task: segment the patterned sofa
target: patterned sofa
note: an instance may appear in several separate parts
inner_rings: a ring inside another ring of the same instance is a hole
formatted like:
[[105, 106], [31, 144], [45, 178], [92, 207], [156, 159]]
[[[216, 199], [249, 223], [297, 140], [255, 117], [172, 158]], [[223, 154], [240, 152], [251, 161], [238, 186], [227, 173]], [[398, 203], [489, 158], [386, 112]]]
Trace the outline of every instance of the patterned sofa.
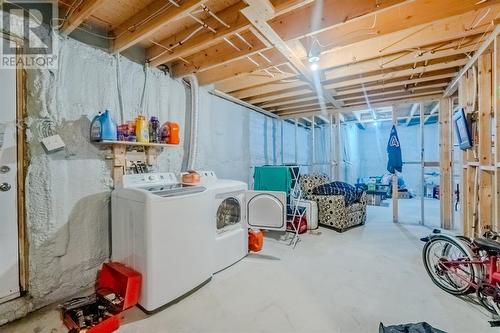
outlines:
[[311, 174], [309, 175], [301, 175], [299, 181], [300, 187], [303, 193], [304, 199], [316, 201], [318, 205], [319, 223], [321, 225], [332, 228], [338, 232], [342, 232], [354, 226], [363, 225], [366, 221], [366, 194], [363, 194], [359, 202], [346, 207], [345, 201], [343, 195], [314, 195], [312, 192], [314, 188], [320, 185], [325, 184], [330, 182], [329, 178], [325, 175], [319, 174]]

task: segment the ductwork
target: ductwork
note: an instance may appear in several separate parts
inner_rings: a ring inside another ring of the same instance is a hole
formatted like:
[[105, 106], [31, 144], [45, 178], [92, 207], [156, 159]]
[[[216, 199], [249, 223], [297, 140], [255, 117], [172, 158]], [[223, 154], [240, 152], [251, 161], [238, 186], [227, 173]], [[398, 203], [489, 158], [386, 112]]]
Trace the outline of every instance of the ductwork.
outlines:
[[198, 128], [199, 110], [199, 88], [198, 81], [195, 75], [190, 75], [185, 78], [190, 87], [191, 97], [189, 111], [186, 117], [185, 145], [185, 148], [187, 159], [184, 165], [186, 170], [190, 170], [194, 169], [196, 163], [197, 151]]

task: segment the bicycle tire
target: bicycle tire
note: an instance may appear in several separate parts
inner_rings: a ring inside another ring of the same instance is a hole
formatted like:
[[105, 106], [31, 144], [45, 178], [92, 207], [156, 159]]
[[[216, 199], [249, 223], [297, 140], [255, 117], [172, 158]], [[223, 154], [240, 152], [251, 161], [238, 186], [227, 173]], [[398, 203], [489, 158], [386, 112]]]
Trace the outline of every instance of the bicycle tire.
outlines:
[[[425, 268], [429, 276], [433, 282], [435, 284], [443, 290], [453, 295], [457, 296], [469, 294], [477, 290], [472, 286], [465, 286], [461, 288], [452, 288], [448, 287], [435, 277], [433, 273], [434, 268], [428, 260], [428, 252], [433, 244], [439, 241], [446, 242], [454, 246], [461, 251], [464, 257], [466, 257], [472, 260], [466, 251], [464, 251], [459, 243], [455, 240], [444, 236], [439, 235], [435, 236], [425, 244], [422, 253], [422, 257]], [[474, 284], [477, 274], [476, 270], [473, 264], [469, 264], [470, 272], [470, 282]], [[449, 285], [453, 284], [452, 279], [445, 272]]]

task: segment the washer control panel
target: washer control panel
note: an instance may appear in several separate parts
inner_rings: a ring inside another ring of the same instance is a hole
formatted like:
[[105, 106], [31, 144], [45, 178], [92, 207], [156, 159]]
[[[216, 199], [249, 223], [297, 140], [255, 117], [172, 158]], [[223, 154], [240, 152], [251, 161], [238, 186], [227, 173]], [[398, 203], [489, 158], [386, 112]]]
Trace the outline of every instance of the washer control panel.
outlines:
[[196, 171], [200, 176], [200, 183], [203, 184], [209, 184], [214, 183], [217, 181], [217, 177], [214, 171], [200, 171], [196, 170]]
[[123, 180], [123, 188], [145, 187], [151, 187], [164, 185], [175, 184], [180, 183], [174, 173], [168, 172], [165, 173], [154, 173], [136, 174], [124, 175]]

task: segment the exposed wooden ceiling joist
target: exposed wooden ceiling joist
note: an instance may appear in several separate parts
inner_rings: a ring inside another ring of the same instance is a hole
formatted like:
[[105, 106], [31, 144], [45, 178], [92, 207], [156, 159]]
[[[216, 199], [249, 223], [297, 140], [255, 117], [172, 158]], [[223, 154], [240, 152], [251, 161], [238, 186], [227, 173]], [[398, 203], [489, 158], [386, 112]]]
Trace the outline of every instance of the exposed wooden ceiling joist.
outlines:
[[[249, 5], [250, 6], [242, 10], [242, 12], [256, 29], [280, 52], [285, 56], [292, 65], [311, 85], [314, 88], [316, 80], [311, 70], [304, 65], [296, 52], [288, 45], [284, 41], [272, 27], [266, 22], [274, 16], [274, 9], [268, 0], [246, 0]], [[335, 100], [330, 92], [326, 91], [319, 85], [315, 88], [321, 92], [327, 101], [336, 107], [341, 107], [343, 103], [340, 103]]]
[[[217, 28], [215, 33], [204, 28], [201, 32], [197, 32], [201, 25], [195, 25], [153, 45], [146, 51], [146, 55], [152, 65], [155, 66], [169, 62], [195, 53], [203, 50], [222, 41], [226, 38], [247, 29], [249, 22], [239, 11], [247, 6], [241, 1], [215, 14], [229, 26], [224, 26], [213, 17], [209, 17], [205, 22], [208, 26]], [[187, 37], [192, 35], [192, 37], [183, 42]]]
[[411, 121], [412, 120], [414, 116], [418, 109], [421, 113], [423, 111], [419, 109], [420, 104], [416, 103], [414, 103], [413, 105], [412, 103], [412, 108], [411, 108], [409, 116], [406, 122], [406, 126], [409, 126]]
[[237, 36], [229, 37], [222, 41], [218, 44], [208, 47], [200, 53], [197, 53], [174, 62], [171, 66], [172, 75], [176, 78], [201, 71], [206, 71], [217, 67], [229, 62], [239, 59], [243, 59], [249, 56], [251, 56], [266, 49], [266, 46], [254, 35], [249, 30], [238, 35], [244, 39], [244, 41]]
[[382, 0], [378, 1], [368, 0], [325, 0], [321, 1], [316, 1], [298, 9], [272, 19], [269, 23], [271, 27], [282, 39], [286, 41], [303, 37], [346, 22], [367, 14], [371, 14], [393, 5], [401, 4], [405, 0]]
[[462, 66], [467, 62], [467, 57], [462, 59], [456, 60], [436, 64], [427, 66], [422, 66], [414, 68], [398, 71], [393, 72], [389, 71], [386, 73], [378, 74], [369, 76], [365, 76], [360, 78], [354, 78], [350, 80], [341, 80], [338, 82], [323, 85], [325, 89], [338, 89], [339, 87], [355, 85], [364, 84], [375, 81], [385, 80], [389, 80], [394, 78], [409, 77], [413, 77], [417, 78], [427, 72], [432, 72]]
[[[378, 12], [374, 15], [366, 15], [355, 20], [349, 21], [313, 35], [323, 47], [323, 49], [329, 49], [343, 46], [413, 27], [460, 14], [470, 11], [481, 9], [499, 2], [498, 0], [492, 1], [465, 0], [455, 1], [457, 0], [440, 0], [436, 1], [420, 0], [414, 0], [412, 1], [406, 1], [398, 6], [394, 6]], [[484, 11], [478, 12], [478, 21], [488, 8]], [[309, 42], [306, 38], [301, 41], [305, 44]]]
[[438, 74], [434, 75], [432, 72], [426, 72], [426, 74], [433, 74], [433, 75], [424, 76], [417, 78], [407, 79], [409, 78], [398, 78], [391, 80], [373, 83], [346, 87], [341, 88], [336, 90], [339, 95], [355, 93], [359, 93], [365, 91], [375, 91], [381, 89], [385, 89], [397, 87], [408, 86], [412, 86], [411, 87], [419, 85], [442, 80], [446, 80], [456, 75], [457, 71], [451, 71], [448, 73]]
[[[375, 103], [371, 103], [370, 105], [364, 104], [353, 106], [345, 107], [341, 109], [333, 109], [329, 111], [330, 113], [351, 112], [358, 110], [364, 110], [372, 108], [376, 108], [389, 107], [396, 104], [404, 104], [420, 102], [426, 102], [439, 100], [442, 96], [442, 94], [437, 94], [433, 95], [429, 95], [416, 97], [406, 97], [394, 99], [388, 101], [384, 101]], [[291, 113], [289, 112], [282, 112], [276, 113], [281, 117], [287, 119], [299, 117], [304, 116], [310, 116], [314, 114], [319, 114], [319, 110], [317, 111], [299, 111]]]
[[[143, 40], [147, 39], [160, 29], [170, 23], [186, 15], [190, 12], [197, 8], [200, 4], [204, 2], [203, 0], [185, 0], [177, 6], [172, 4], [167, 10], [165, 10], [158, 15], [154, 16], [156, 12], [150, 13], [151, 9], [148, 8], [144, 9], [149, 15], [145, 15], [143, 11], [135, 15], [138, 17], [149, 17], [153, 16], [153, 18], [133, 30], [126, 30], [120, 33], [114, 41], [113, 44], [113, 51], [120, 52], [138, 43]], [[129, 18], [130, 23], [125, 22], [124, 25], [132, 26], [138, 21], [136, 17]], [[155, 0], [161, 2], [165, 3], [165, 0]]]
[[101, 6], [105, 3], [106, 0], [83, 0], [76, 8], [70, 7], [71, 11], [65, 14], [68, 15], [64, 21], [63, 25], [60, 29], [61, 32], [65, 34], [69, 34], [77, 28], [86, 19]]
[[[262, 84], [273, 82], [278, 80], [269, 80], [269, 82], [261, 81], [255, 84], [240, 85], [241, 80], [249, 76], [262, 76], [261, 71], [263, 69], [269, 68], [271, 65], [276, 66], [286, 63], [286, 59], [280, 52], [275, 49], [261, 52], [262, 55], [259, 54], [251, 57], [251, 59], [241, 59], [198, 74], [198, 79], [201, 85], [215, 83], [216, 89], [227, 93], [230, 92], [255, 86]], [[287, 76], [282, 79], [290, 78], [292, 76]]]
[[408, 50], [418, 49], [425, 45], [431, 45], [458, 39], [478, 34], [482, 34], [486, 31], [494, 29], [490, 23], [495, 17], [500, 10], [500, 5], [494, 5], [492, 10], [488, 12], [483, 20], [484, 23], [474, 26], [478, 13], [474, 11], [451, 17], [388, 34], [354, 43], [347, 46], [333, 49], [323, 53], [320, 62], [320, 68], [324, 69], [346, 65], [352, 63], [371, 59]]
[[297, 80], [289, 82], [281, 82], [262, 85], [246, 89], [239, 90], [232, 93], [232, 95], [236, 97], [241, 99], [250, 98], [256, 96], [260, 96], [264, 97], [266, 96], [270, 96], [276, 93], [282, 92], [284, 93], [290, 90], [297, 89], [301, 89], [310, 86], [304, 82], [297, 79]]

